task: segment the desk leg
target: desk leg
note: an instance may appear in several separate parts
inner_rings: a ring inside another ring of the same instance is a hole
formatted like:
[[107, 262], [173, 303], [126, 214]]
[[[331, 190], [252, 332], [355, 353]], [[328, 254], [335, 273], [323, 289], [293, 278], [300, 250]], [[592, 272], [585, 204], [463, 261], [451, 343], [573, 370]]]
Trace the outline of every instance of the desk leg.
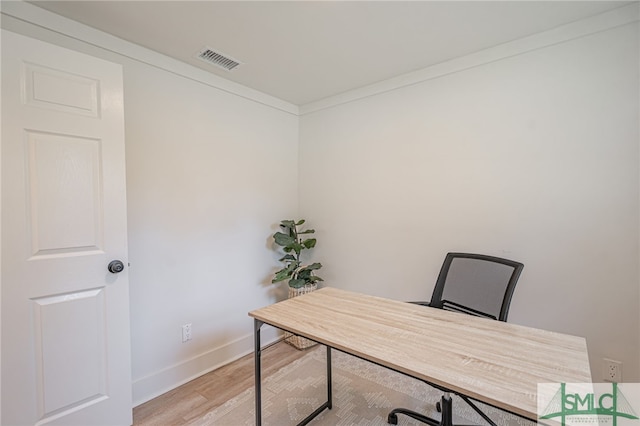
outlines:
[[328, 345], [326, 348], [327, 352], [326, 356], [327, 362], [327, 375], [326, 373], [327, 379], [327, 408], [332, 410], [332, 366], [331, 353], [331, 349]]
[[264, 323], [254, 318], [254, 344], [255, 366], [255, 406], [256, 426], [261, 426], [261, 354], [260, 331], [261, 327]]
[[303, 426], [308, 424], [312, 420], [319, 414], [326, 409], [332, 409], [332, 389], [331, 354], [331, 348], [327, 345], [327, 355], [326, 359], [327, 365], [327, 401], [299, 423], [297, 426]]
[[[261, 426], [261, 353], [260, 332], [261, 326], [265, 323], [257, 319], [254, 319], [254, 344], [255, 366], [255, 426]], [[320, 407], [302, 421], [299, 426], [305, 425], [325, 409], [332, 409], [332, 375], [331, 348], [327, 345], [327, 401]]]

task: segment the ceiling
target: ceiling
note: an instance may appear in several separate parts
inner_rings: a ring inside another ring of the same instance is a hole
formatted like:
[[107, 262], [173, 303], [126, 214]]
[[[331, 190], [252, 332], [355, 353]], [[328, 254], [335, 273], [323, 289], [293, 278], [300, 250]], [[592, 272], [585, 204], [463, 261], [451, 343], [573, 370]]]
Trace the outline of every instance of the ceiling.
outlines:
[[[31, 3], [103, 31], [203, 69], [217, 75], [297, 105], [302, 105], [504, 43], [625, 5], [631, 2], [598, 1], [258, 1], [35, 1]], [[233, 70], [226, 71], [197, 59], [196, 55], [205, 45], [242, 63]]]

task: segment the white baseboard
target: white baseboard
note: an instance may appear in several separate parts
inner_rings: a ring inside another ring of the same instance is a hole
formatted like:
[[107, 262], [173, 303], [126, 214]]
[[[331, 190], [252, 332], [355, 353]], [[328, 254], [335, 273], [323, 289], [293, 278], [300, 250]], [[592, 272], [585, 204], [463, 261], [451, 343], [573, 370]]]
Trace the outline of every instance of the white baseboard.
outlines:
[[[212, 349], [199, 355], [139, 379], [134, 380], [132, 384], [133, 402], [134, 407], [144, 403], [194, 379], [240, 358], [254, 351], [254, 339], [253, 334], [249, 334], [223, 345]], [[281, 338], [281, 333], [276, 329], [269, 327], [261, 330], [261, 341], [263, 347]]]

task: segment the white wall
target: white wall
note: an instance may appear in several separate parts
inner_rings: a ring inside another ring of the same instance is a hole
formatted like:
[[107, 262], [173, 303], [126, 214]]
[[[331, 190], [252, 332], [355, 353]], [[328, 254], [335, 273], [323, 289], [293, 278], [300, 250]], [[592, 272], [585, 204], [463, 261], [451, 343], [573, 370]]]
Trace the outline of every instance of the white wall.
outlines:
[[[136, 405], [253, 350], [253, 322], [247, 312], [286, 297], [285, 289], [269, 282], [278, 265], [278, 255], [271, 247], [270, 238], [280, 220], [297, 216], [298, 117], [277, 101], [271, 107], [259, 93], [253, 101], [243, 92], [238, 95], [196, 80], [206, 73], [178, 65], [132, 46], [126, 46], [125, 50], [147, 55], [156, 62], [151, 65], [4, 16], [2, 21], [5, 28], [122, 64], [124, 68], [125, 117], [130, 279], [133, 395]], [[97, 33], [65, 21], [52, 19], [45, 24], [61, 23], [60, 28], [71, 33], [80, 28], [80, 33], [92, 38]], [[193, 340], [182, 344], [181, 326], [192, 323]], [[262, 340], [269, 341], [278, 337], [274, 329], [265, 327]], [[166, 65], [170, 71], [159, 68], [155, 64]], [[173, 71], [187, 72], [188, 78]]]
[[318, 243], [315, 259], [324, 262], [323, 276], [328, 285], [403, 300], [428, 300], [446, 251], [478, 252], [516, 259], [526, 264], [511, 306], [510, 322], [585, 336], [589, 347], [594, 380], [601, 381], [600, 361], [604, 356], [623, 361], [625, 381], [640, 381], [638, 328], [639, 294], [638, 256], [639, 188], [639, 118], [638, 27], [635, 23], [477, 66], [405, 87], [305, 114], [300, 121], [300, 212], [317, 230]]
[[[252, 348], [252, 322], [246, 313], [276, 300], [275, 288], [270, 283], [276, 254], [269, 251], [269, 237], [279, 220], [296, 214], [298, 117], [147, 67], [133, 64], [125, 68], [125, 94], [127, 175], [131, 295], [132, 341], [134, 388], [138, 398], [154, 390], [163, 381], [154, 375], [184, 379], [184, 374], [196, 375]], [[193, 323], [193, 341], [181, 344], [181, 325]]]

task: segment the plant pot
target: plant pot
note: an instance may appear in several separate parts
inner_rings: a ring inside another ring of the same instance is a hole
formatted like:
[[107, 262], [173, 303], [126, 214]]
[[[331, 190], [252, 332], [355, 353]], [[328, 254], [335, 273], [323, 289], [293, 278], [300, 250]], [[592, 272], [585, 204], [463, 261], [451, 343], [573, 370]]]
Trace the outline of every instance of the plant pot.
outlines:
[[[300, 336], [285, 331], [284, 336], [285, 342], [291, 345], [300, 350], [309, 348], [313, 346], [317, 345], [317, 343]], [[299, 288], [295, 288], [289, 287], [288, 299], [295, 297], [312, 292], [317, 290], [317, 284], [310, 284]]]

